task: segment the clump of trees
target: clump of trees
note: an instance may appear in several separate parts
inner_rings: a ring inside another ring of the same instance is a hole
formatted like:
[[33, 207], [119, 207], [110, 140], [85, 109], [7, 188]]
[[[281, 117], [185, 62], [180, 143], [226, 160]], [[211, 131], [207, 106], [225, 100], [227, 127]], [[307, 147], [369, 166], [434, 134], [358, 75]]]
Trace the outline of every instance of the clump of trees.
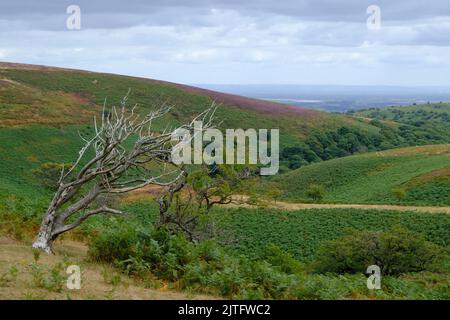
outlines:
[[[317, 130], [311, 133], [305, 142], [297, 146], [284, 148], [281, 154], [281, 162], [292, 170], [311, 163], [341, 157], [369, 150], [376, 150], [380, 148], [382, 143], [387, 138], [380, 134], [373, 134], [356, 129], [344, 126], [336, 130], [324, 131]], [[388, 132], [383, 133], [388, 134]]]
[[415, 121], [410, 123], [406, 122], [402, 124], [397, 128], [387, 124], [377, 119], [373, 119], [370, 124], [379, 128], [379, 132], [369, 132], [359, 129], [343, 126], [335, 130], [316, 130], [312, 132], [304, 142], [297, 145], [284, 148], [280, 155], [280, 162], [283, 168], [296, 169], [311, 163], [342, 157], [362, 152], [391, 149], [392, 148], [438, 143], [448, 143], [450, 139], [447, 127], [443, 126], [438, 123], [434, 123], [423, 126], [425, 122]]
[[322, 185], [314, 184], [310, 184], [306, 191], [306, 195], [311, 199], [316, 202], [320, 202], [323, 198], [325, 195], [325, 189]]

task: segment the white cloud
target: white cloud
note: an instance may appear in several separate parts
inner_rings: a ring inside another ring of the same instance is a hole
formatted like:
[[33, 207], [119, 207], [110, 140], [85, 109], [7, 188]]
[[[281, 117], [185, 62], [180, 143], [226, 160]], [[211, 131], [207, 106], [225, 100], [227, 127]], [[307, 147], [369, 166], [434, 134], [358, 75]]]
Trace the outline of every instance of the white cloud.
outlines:
[[65, 30], [65, 16], [52, 11], [47, 16], [42, 12], [31, 15], [14, 15], [0, 19], [0, 58], [15, 61], [72, 67], [145, 76], [180, 82], [259, 83], [271, 83], [442, 84], [450, 79], [450, 63], [448, 57], [450, 42], [450, 16], [444, 16], [445, 10], [433, 14], [427, 9], [422, 9], [425, 15], [413, 14], [409, 20], [406, 14], [398, 14], [403, 7], [406, 13], [411, 13], [411, 6], [417, 6], [418, 2], [404, 2], [404, 6], [385, 4], [382, 10], [382, 29], [374, 33], [366, 28], [366, 16], [364, 7], [359, 20], [354, 14], [360, 6], [352, 0], [353, 6], [337, 7], [327, 0], [321, 0], [325, 14], [305, 0], [297, 3], [306, 12], [301, 12], [291, 3], [277, 3], [280, 7], [271, 14], [269, 4], [263, 1], [259, 10], [252, 1], [246, 6], [238, 7], [237, 2], [227, 2], [213, 1], [213, 5], [201, 7], [177, 4], [154, 6], [150, 11], [142, 1], [142, 11], [105, 11], [97, 10], [91, 13], [82, 6], [83, 17], [82, 30], [78, 31]]

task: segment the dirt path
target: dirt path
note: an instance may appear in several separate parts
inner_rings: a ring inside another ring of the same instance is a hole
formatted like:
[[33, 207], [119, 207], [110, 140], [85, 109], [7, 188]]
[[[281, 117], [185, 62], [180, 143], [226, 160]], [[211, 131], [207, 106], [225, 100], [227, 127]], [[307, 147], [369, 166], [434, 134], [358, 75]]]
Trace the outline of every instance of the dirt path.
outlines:
[[[450, 213], [450, 207], [422, 206], [406, 206], [400, 205], [378, 204], [323, 204], [301, 203], [292, 203], [280, 201], [277, 201], [276, 204], [272, 203], [267, 204], [268, 207], [284, 210], [320, 209], [340, 208], [345, 209], [362, 209], [389, 210], [406, 212], [404, 211], [431, 212]], [[122, 198], [123, 201], [128, 202], [132, 202], [138, 199], [150, 197], [154, 197], [162, 192], [162, 188], [159, 186], [149, 186], [130, 193]], [[224, 205], [227, 207], [256, 207], [245, 203], [248, 197], [244, 195], [235, 195], [231, 204]]]
[[272, 207], [287, 210], [313, 209], [343, 208], [356, 209], [370, 209], [383, 210], [406, 211], [429, 212], [439, 212], [446, 213], [450, 214], [450, 207], [431, 207], [411, 206], [389, 205], [380, 205], [358, 204], [312, 204], [292, 203], [278, 202], [270, 207]]
[[[271, 203], [266, 206], [272, 208], [283, 210], [293, 210], [316, 209], [331, 209], [335, 208], [346, 209], [357, 209], [366, 210], [370, 209], [381, 210], [389, 210], [406, 212], [407, 211], [412, 211], [430, 213], [437, 212], [450, 214], [450, 207], [419, 206], [404, 206], [400, 205], [376, 204], [323, 204], [301, 203], [292, 203], [286, 202], [278, 201], [275, 203]], [[256, 207], [245, 203], [246, 197], [240, 195], [235, 197], [233, 203], [225, 206], [244, 207]]]
[[[37, 260], [30, 245], [4, 237], [0, 237], [0, 299], [127, 299], [141, 300], [146, 299], [164, 300], [181, 299], [214, 299], [210, 296], [189, 294], [170, 289], [163, 283], [147, 283], [147, 287], [142, 281], [138, 281], [120, 274], [109, 266], [86, 261], [87, 247], [82, 243], [66, 240], [55, 245], [55, 255], [40, 254]], [[81, 270], [81, 290], [69, 290], [66, 286], [67, 277], [65, 265], [79, 265]], [[62, 290], [58, 292], [55, 286], [43, 287], [38, 284], [40, 277], [45, 279], [46, 283], [51, 283], [51, 269], [59, 264], [63, 265], [58, 269], [63, 283]]]

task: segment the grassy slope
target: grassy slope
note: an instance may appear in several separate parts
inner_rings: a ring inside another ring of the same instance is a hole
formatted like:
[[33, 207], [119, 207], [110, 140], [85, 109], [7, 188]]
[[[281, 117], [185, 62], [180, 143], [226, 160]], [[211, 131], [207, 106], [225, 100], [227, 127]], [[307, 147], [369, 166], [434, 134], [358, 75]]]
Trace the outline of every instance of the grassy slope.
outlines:
[[344, 125], [361, 129], [367, 132], [378, 132], [379, 128], [369, 125], [363, 120], [347, 116], [331, 114], [235, 96], [166, 82], [123, 76], [37, 66], [0, 63], [0, 126], [1, 148], [0, 159], [2, 163], [0, 181], [0, 189], [21, 193], [42, 193], [33, 180], [30, 171], [45, 162], [69, 162], [73, 160], [80, 146], [77, 130], [87, 134], [92, 131], [91, 124], [93, 116], [101, 111], [101, 106], [106, 98], [109, 105], [118, 103], [128, 89], [132, 89], [130, 104], [139, 103], [142, 111], [166, 103], [176, 106], [167, 118], [154, 126], [162, 128], [169, 123], [175, 124], [187, 121], [210, 105], [215, 100], [222, 105], [217, 112], [217, 117], [222, 120], [222, 128], [280, 128], [281, 147], [296, 144], [304, 139], [311, 130], [324, 128], [329, 129], [338, 128]]
[[[283, 191], [283, 196], [285, 200], [301, 202], [307, 200], [306, 191], [311, 184], [319, 184], [325, 187], [326, 191], [323, 202], [348, 203], [398, 203], [422, 205], [428, 204], [439, 205], [450, 205], [450, 145], [436, 145], [420, 147], [406, 148], [346, 157], [313, 164], [274, 178], [280, 185]], [[405, 189], [407, 195], [402, 199], [398, 199], [391, 191], [395, 188]]]
[[[130, 87], [132, 91], [129, 104], [138, 103], [144, 112], [147, 108], [167, 103], [175, 106], [170, 115], [173, 120], [182, 122], [187, 120], [211, 104], [214, 99], [223, 105], [218, 111], [217, 115], [223, 122], [223, 127], [262, 128], [282, 128], [283, 141], [304, 136], [313, 128], [327, 127], [331, 128], [346, 124], [377, 131], [377, 128], [366, 124], [362, 121], [343, 116], [330, 114], [251, 99], [234, 96], [166, 82], [124, 76], [77, 71], [70, 71], [58, 69], [43, 69], [13, 68], [0, 64], [0, 76], [23, 86], [30, 87], [45, 96], [53, 94], [64, 94], [79, 102], [79, 106], [73, 110], [78, 111], [88, 103], [95, 111], [95, 105], [102, 105], [106, 97], [108, 104], [117, 104]], [[33, 110], [33, 113], [39, 113], [47, 109], [54, 109], [55, 106], [44, 106], [39, 110]], [[21, 101], [25, 104], [30, 103], [40, 97], [29, 95], [27, 101]], [[20, 117], [20, 115], [11, 110], [9, 117]], [[5, 97], [12, 106], [16, 98]], [[8, 101], [2, 101], [3, 105]], [[52, 123], [61, 123], [57, 121]]]
[[32, 173], [32, 169], [37, 168], [40, 163], [50, 162], [67, 163], [72, 162], [82, 144], [78, 134], [78, 130], [86, 132], [86, 128], [79, 126], [69, 126], [58, 128], [53, 126], [49, 127], [40, 125], [33, 125], [20, 127], [0, 129], [0, 139], [2, 142], [0, 146], [0, 156], [2, 164], [0, 167], [0, 190], [4, 191], [8, 190], [10, 193], [37, 197], [41, 195], [46, 195], [48, 192], [39, 185]]

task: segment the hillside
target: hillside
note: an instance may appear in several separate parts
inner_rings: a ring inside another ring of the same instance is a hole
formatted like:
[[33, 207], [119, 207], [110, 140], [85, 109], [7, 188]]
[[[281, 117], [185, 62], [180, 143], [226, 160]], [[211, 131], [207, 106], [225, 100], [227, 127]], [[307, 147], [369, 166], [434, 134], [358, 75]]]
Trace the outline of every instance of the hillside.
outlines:
[[183, 123], [216, 101], [221, 105], [217, 112], [217, 117], [222, 123], [222, 128], [280, 128], [280, 137], [282, 170], [294, 169], [311, 162], [341, 157], [355, 153], [411, 145], [450, 142], [450, 138], [445, 134], [440, 135], [418, 132], [412, 127], [400, 131], [398, 123], [380, 122], [375, 123], [363, 118], [339, 114], [333, 114], [216, 92], [198, 88], [156, 80], [51, 67], [6, 63], [0, 63], [0, 136], [2, 141], [0, 159], [3, 164], [0, 170], [0, 189], [22, 193], [35, 192], [38, 188], [30, 172], [44, 162], [71, 162], [82, 142], [78, 135], [79, 131], [86, 135], [92, 133], [92, 117], [99, 114], [105, 99], [108, 105], [117, 104], [131, 87], [130, 104], [138, 103], [143, 111], [165, 103], [174, 106], [167, 119], [154, 125], [162, 129], [169, 123]]
[[438, 145], [397, 149], [352, 156], [316, 163], [273, 178], [280, 186], [283, 192], [283, 199], [295, 202], [311, 201], [308, 192], [312, 185], [317, 185], [324, 189], [323, 203], [388, 203], [426, 205], [450, 205], [450, 145], [446, 145]]
[[396, 107], [382, 108], [372, 108], [349, 112], [347, 114], [374, 119], [383, 120], [392, 120], [397, 122], [406, 123], [419, 126], [425, 124], [425, 122], [439, 123], [445, 125], [450, 126], [450, 103], [432, 103], [427, 104]]
[[[226, 94], [198, 88], [156, 80], [75, 70], [28, 65], [0, 63], [0, 83], [2, 112], [0, 122], [1, 126], [9, 126], [29, 124], [44, 124], [50, 122], [55, 125], [68, 123], [79, 124], [90, 123], [92, 119], [91, 114], [97, 112], [106, 99], [108, 105], [117, 104], [130, 88], [132, 92], [129, 101], [130, 105], [139, 104], [143, 110], [165, 104], [173, 105], [175, 107], [171, 115], [173, 120], [183, 121], [196, 114], [215, 101], [223, 106], [218, 112], [218, 116], [225, 121], [224, 125], [232, 125], [242, 127], [262, 127], [268, 124], [279, 124], [284, 127], [302, 124], [297, 132], [290, 132], [294, 137], [307, 133], [306, 129], [314, 127], [329, 126], [336, 122], [337, 126], [346, 123], [360, 125], [360, 121], [356, 121], [348, 117], [337, 116], [311, 110]], [[72, 116], [67, 113], [67, 108], [71, 110]]]

